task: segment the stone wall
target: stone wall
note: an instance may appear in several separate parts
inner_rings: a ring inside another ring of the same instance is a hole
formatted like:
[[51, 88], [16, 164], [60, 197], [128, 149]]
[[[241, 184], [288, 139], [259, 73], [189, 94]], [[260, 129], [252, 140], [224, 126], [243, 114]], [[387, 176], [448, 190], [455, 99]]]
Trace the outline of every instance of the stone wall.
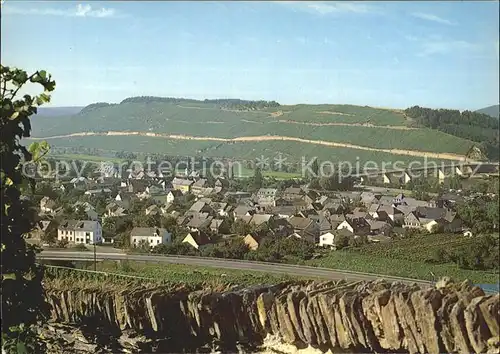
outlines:
[[52, 320], [61, 323], [79, 325], [93, 323], [97, 329], [104, 326], [114, 333], [134, 332], [150, 338], [162, 339], [173, 352], [181, 349], [192, 350], [214, 342], [227, 349], [242, 344], [258, 347], [268, 335], [279, 336], [283, 341], [299, 348], [309, 346], [335, 352], [392, 352], [429, 353], [456, 352], [460, 353], [485, 352], [498, 353], [499, 329], [499, 295], [485, 295], [482, 290], [466, 282], [459, 284], [444, 281], [431, 288], [427, 288], [383, 281], [350, 283], [342, 282], [314, 282], [310, 281], [218, 291], [153, 288], [127, 288], [123, 290], [59, 289], [54, 285], [46, 284], [47, 298], [51, 306]]

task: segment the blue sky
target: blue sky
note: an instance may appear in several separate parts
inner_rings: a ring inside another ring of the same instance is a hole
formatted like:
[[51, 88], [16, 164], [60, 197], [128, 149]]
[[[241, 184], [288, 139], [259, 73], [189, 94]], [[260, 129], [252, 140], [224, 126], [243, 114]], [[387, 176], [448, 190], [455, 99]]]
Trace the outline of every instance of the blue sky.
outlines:
[[52, 100], [52, 106], [85, 105], [94, 102], [118, 102], [129, 96], [149, 95], [198, 98], [234, 98], [276, 100], [283, 104], [304, 103], [340, 103], [403, 108], [412, 105], [466, 109], [476, 109], [499, 103], [499, 39], [498, 2], [344, 2], [135, 2], [19, 1], [7, 0], [2, 3], [1, 59], [3, 64], [32, 70], [45, 69], [51, 73], [58, 84]]

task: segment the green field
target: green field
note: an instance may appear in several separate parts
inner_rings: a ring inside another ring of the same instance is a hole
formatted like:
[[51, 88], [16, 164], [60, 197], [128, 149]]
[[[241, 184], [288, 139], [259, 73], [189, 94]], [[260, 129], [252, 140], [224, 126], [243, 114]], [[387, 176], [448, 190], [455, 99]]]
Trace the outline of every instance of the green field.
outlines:
[[[40, 116], [33, 120], [33, 137], [48, 137], [83, 132], [132, 131], [205, 137], [232, 138], [246, 136], [264, 136], [269, 135], [284, 136], [349, 144], [370, 148], [411, 150], [427, 152], [465, 154], [473, 143], [469, 141], [431, 129], [404, 130], [390, 129], [384, 126], [404, 126], [407, 120], [401, 113], [384, 109], [345, 105], [305, 105], [287, 106], [259, 111], [244, 112], [228, 111], [217, 108], [212, 104], [191, 103], [180, 106], [170, 103], [153, 102], [149, 103], [126, 103], [104, 107], [73, 116], [51, 117]], [[54, 144], [64, 146], [75, 146], [96, 147], [104, 149], [123, 150], [138, 152], [163, 152], [167, 154], [174, 152], [178, 155], [199, 155], [242, 158], [244, 156], [255, 155], [263, 150], [258, 143], [223, 143], [211, 141], [188, 142], [146, 137], [118, 137], [106, 136], [100, 137], [73, 138], [49, 139]], [[263, 143], [269, 152], [281, 151], [295, 157], [302, 156], [304, 151], [308, 151], [316, 156], [341, 155], [343, 160], [354, 161], [356, 156], [372, 152], [348, 148], [337, 148], [297, 142], [267, 141]], [[281, 120], [317, 123], [336, 123], [351, 124], [368, 123], [375, 126], [371, 127], [355, 125], [321, 126], [285, 123]], [[399, 157], [390, 153], [385, 153], [383, 160], [389, 161]], [[270, 115], [278, 111], [283, 111], [282, 115]], [[333, 114], [320, 113], [329, 112]]]
[[[401, 155], [396, 155], [384, 152], [369, 151], [338, 147], [331, 147], [288, 141], [247, 142], [225, 143], [210, 141], [177, 140], [154, 137], [128, 136], [87, 136], [85, 137], [77, 137], [46, 139], [50, 145], [62, 147], [91, 147], [109, 151], [127, 151], [139, 153], [159, 153], [174, 156], [198, 156], [244, 160], [253, 160], [257, 158], [266, 157], [272, 161], [279, 154], [286, 158], [288, 162], [301, 162], [303, 156], [308, 163], [311, 158], [316, 157], [321, 161], [331, 161], [336, 164], [342, 162], [350, 162], [353, 166], [359, 161], [361, 166], [369, 160], [377, 163], [401, 161], [403, 165], [415, 161], [424, 162], [424, 158]], [[430, 158], [426, 161], [441, 161]]]
[[433, 264], [426, 261], [433, 257], [437, 249], [443, 248], [449, 251], [458, 247], [475, 243], [478, 240], [465, 238], [460, 235], [445, 234], [437, 235], [422, 235], [389, 243], [377, 244], [370, 244], [363, 246], [359, 249], [333, 251], [323, 258], [310, 261], [310, 265], [332, 268], [412, 278], [426, 280], [434, 280], [446, 276], [458, 281], [468, 279], [475, 283], [485, 284], [498, 282], [499, 272], [461, 269], [454, 263], [440, 264]]
[[77, 160], [95, 162], [102, 162], [102, 161], [118, 163], [119, 163], [125, 160], [120, 158], [115, 157], [101, 156], [94, 155], [76, 154], [50, 154], [47, 156], [56, 159], [73, 160]]

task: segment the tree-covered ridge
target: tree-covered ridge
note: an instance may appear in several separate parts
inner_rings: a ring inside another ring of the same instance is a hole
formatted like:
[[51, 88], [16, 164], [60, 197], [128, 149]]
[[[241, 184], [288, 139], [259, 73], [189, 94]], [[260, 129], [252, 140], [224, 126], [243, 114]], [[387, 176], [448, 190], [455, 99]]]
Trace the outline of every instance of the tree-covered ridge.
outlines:
[[452, 135], [473, 141], [478, 143], [482, 151], [491, 159], [498, 160], [499, 156], [498, 147], [500, 142], [498, 130], [499, 128], [499, 120], [488, 115], [476, 112], [444, 109], [433, 109], [414, 106], [405, 110], [406, 115], [410, 118], [412, 118], [417, 126], [429, 127], [443, 132]]
[[115, 104], [112, 104], [104, 102], [98, 102], [96, 103], [95, 103], [88, 105], [82, 109], [79, 113], [81, 115], [85, 114], [92, 111], [105, 107], [112, 106]]
[[209, 99], [201, 100], [182, 98], [165, 97], [147, 96], [137, 96], [135, 97], [130, 97], [123, 100], [120, 104], [129, 103], [148, 103], [157, 102], [177, 104], [197, 104], [202, 103], [215, 105], [222, 109], [249, 110], [255, 110], [278, 107], [281, 105], [277, 102], [260, 100], [258, 101], [235, 99]]

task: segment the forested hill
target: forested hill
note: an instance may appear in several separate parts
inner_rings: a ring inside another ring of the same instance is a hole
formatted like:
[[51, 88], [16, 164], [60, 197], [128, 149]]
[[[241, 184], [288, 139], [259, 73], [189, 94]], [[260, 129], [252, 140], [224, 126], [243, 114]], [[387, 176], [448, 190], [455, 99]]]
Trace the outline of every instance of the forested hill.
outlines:
[[498, 119], [500, 118], [500, 105], [495, 105], [487, 107], [486, 107], [476, 111], [474, 112], [479, 113], [485, 114]]
[[461, 112], [457, 110], [424, 108], [418, 106], [414, 106], [405, 110], [406, 115], [410, 118], [414, 120], [413, 125], [435, 129], [443, 132], [449, 134], [479, 143], [482, 151], [486, 153], [489, 159], [495, 160], [499, 160], [499, 153], [498, 149], [499, 143], [499, 120], [488, 115], [482, 113], [467, 111]]
[[149, 103], [156, 102], [178, 104], [178, 105], [185, 104], [212, 104], [222, 109], [245, 110], [259, 110], [269, 108], [275, 108], [281, 105], [275, 101], [267, 101], [261, 100], [257, 101], [236, 99], [210, 99], [200, 100], [180, 98], [145, 96], [138, 96], [136, 97], [130, 97], [125, 99], [120, 103]]

